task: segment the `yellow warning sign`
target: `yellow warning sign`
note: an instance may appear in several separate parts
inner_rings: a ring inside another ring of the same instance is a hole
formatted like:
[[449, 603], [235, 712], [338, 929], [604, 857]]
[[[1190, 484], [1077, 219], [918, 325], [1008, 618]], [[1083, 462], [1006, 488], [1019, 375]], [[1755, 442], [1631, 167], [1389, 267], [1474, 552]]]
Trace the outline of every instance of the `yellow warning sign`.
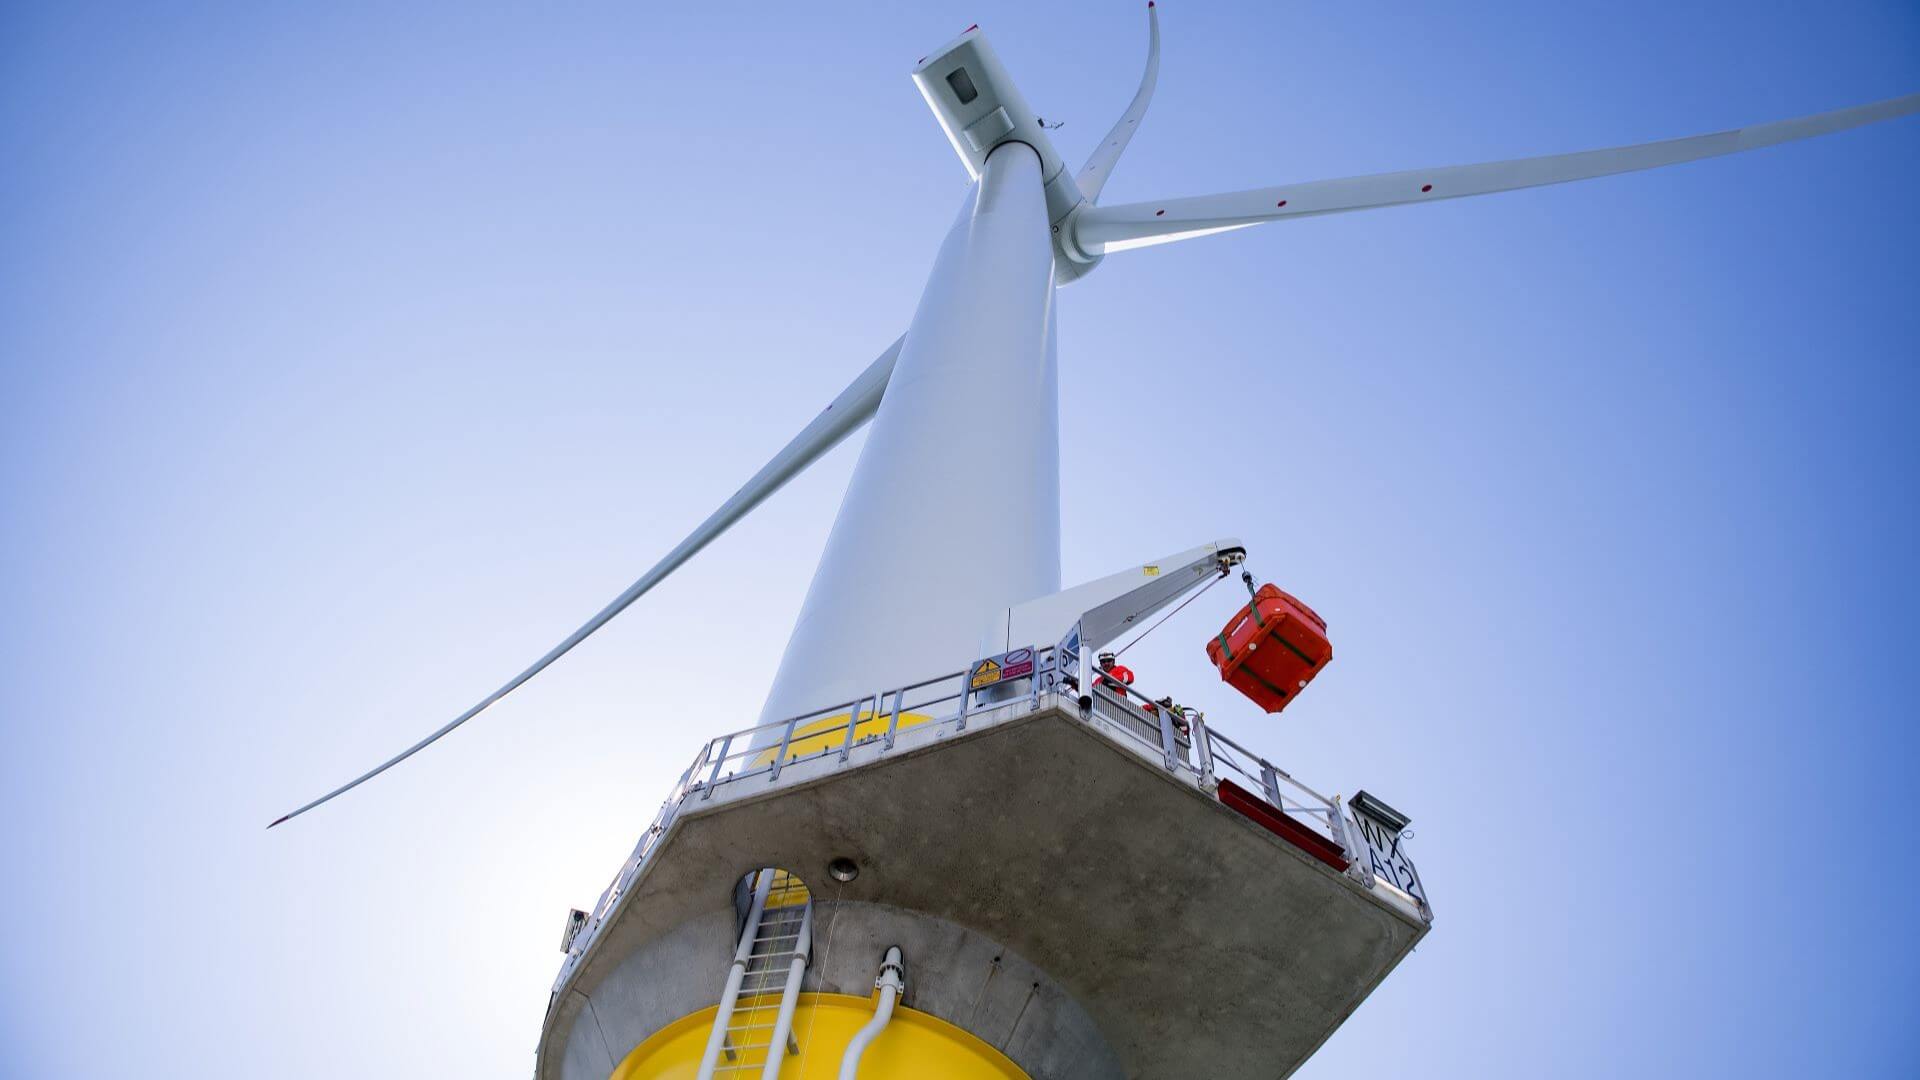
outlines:
[[1160, 571], [1159, 566], [1150, 564], [1143, 566], [1143, 574], [1150, 577], [1159, 575]]
[[976, 689], [993, 684], [1001, 680], [1002, 666], [993, 659], [989, 658], [980, 662], [974, 670], [969, 688]]

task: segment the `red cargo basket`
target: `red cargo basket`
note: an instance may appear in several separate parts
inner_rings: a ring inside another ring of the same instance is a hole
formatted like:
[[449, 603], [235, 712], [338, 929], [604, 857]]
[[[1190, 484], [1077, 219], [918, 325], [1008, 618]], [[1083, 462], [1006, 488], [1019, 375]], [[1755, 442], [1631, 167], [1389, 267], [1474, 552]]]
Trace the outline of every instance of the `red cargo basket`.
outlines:
[[1281, 712], [1333, 657], [1325, 622], [1303, 602], [1270, 584], [1260, 586], [1249, 605], [1239, 611], [1207, 646], [1208, 655], [1227, 682], [1269, 713]]

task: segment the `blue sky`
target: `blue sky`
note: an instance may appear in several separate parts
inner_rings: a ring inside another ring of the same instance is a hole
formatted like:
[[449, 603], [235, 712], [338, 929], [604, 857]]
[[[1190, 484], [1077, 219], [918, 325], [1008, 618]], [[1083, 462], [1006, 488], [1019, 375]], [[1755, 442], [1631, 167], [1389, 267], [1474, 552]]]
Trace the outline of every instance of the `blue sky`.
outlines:
[[[447, 743], [288, 829], [260, 826], [440, 724], [574, 627], [701, 518], [903, 328], [966, 179], [905, 74], [917, 57], [977, 20], [1076, 161], [1132, 95], [1146, 29], [1135, 4], [954, 6], [328, 7], [11, 6], [0, 18], [0, 861], [0, 1072], [18, 1076], [527, 1076], [566, 909], [590, 905], [703, 738], [754, 720], [856, 452], [844, 446], [590, 643]], [[1229, 698], [1201, 653], [1231, 601], [1216, 592], [1129, 655], [1144, 679], [1203, 705], [1216, 723], [1324, 790], [1370, 789], [1410, 812], [1435, 931], [1299, 1076], [1909, 1076], [1920, 1070], [1912, 789], [1920, 372], [1920, 122], [1912, 119], [1731, 159], [1541, 191], [1291, 223], [1119, 256], [1061, 295], [1065, 575], [1075, 582], [1219, 535], [1244, 537], [1255, 566], [1329, 617], [1339, 660], [1277, 721]], [[1912, 4], [1316, 6], [1170, 2], [1159, 97], [1105, 197], [1116, 202], [1674, 137], [1920, 90], [1920, 12]], [[1123, 483], [1150, 510], [1114, 510], [1094, 483]]]

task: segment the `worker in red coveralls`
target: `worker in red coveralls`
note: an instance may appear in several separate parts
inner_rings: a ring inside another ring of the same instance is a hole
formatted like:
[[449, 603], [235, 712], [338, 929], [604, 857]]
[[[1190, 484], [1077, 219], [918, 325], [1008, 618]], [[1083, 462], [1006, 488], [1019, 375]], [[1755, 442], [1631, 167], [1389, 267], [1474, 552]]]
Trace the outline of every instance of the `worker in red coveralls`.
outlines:
[[1134, 674], [1129, 668], [1117, 664], [1117, 656], [1111, 652], [1101, 652], [1096, 659], [1101, 673], [1096, 680], [1096, 684], [1125, 699], [1127, 695], [1126, 687], [1134, 683]]

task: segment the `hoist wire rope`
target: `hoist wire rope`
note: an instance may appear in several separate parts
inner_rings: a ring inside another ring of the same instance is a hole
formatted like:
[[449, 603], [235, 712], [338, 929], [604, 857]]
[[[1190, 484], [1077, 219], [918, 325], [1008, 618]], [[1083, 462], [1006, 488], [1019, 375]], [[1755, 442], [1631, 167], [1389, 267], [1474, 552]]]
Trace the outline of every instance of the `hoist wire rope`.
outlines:
[[1228, 571], [1222, 570], [1211, 582], [1177, 606], [1171, 611], [1141, 632], [1129, 643], [1114, 653], [1116, 659], [1134, 646], [1189, 604], [1197, 599], [1228, 576]]
[[[817, 965], [810, 965], [816, 973], [816, 1001], [808, 1016], [806, 1033], [799, 1046], [796, 1075], [804, 1076], [806, 1059], [811, 1047], [814, 1026], [825, 1004], [821, 999], [825, 993], [826, 966], [840, 914], [840, 899], [844, 892], [845, 882], [837, 882], [834, 893], [832, 918], [828, 928], [826, 942]], [[785, 1048], [770, 1048], [770, 1053]]]

